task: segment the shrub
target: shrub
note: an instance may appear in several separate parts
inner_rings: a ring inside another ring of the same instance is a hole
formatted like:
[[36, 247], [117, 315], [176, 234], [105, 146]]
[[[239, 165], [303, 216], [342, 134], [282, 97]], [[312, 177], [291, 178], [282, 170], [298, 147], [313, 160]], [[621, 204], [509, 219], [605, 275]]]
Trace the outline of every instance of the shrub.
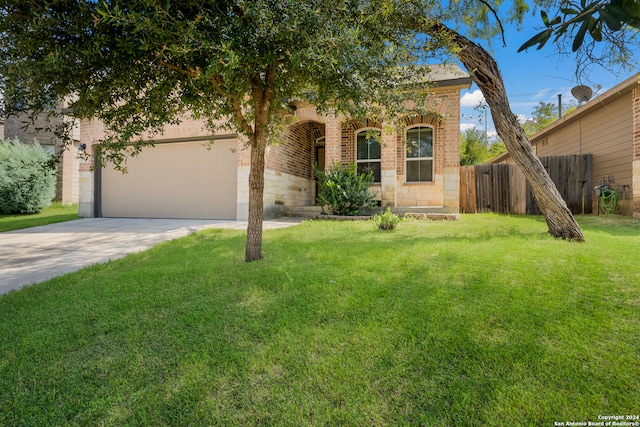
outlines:
[[16, 140], [11, 141], [0, 139], [0, 214], [31, 213], [38, 213], [44, 206], [49, 206], [55, 194], [56, 172], [51, 166], [51, 156], [38, 144], [29, 145], [23, 144]]
[[392, 213], [389, 206], [386, 210], [384, 213], [377, 214], [374, 216], [374, 220], [378, 228], [382, 230], [391, 230], [395, 229], [398, 223], [403, 220], [397, 215]]
[[372, 199], [376, 196], [368, 191], [374, 181], [373, 170], [366, 174], [358, 174], [356, 166], [354, 163], [348, 165], [336, 164], [331, 168], [325, 171], [321, 171], [315, 168], [315, 172], [318, 179], [318, 193], [317, 200], [323, 207], [328, 205], [333, 215], [357, 215], [361, 214], [363, 210], [371, 209], [376, 206], [376, 202]]

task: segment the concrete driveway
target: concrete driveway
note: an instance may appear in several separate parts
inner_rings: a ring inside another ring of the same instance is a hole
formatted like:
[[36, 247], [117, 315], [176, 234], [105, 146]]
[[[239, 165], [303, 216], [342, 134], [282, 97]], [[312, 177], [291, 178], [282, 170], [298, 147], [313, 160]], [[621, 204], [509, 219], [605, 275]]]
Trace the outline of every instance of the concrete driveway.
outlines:
[[[67, 273], [75, 271], [87, 266], [123, 257], [127, 254], [145, 250], [160, 242], [181, 237], [206, 228], [226, 228], [246, 230], [247, 221], [213, 220], [136, 219], [110, 218], [86, 218], [77, 220], [9, 232], [0, 233], [0, 294]], [[264, 221], [263, 228], [268, 229], [288, 227], [301, 222], [302, 218], [283, 218], [278, 220]]]

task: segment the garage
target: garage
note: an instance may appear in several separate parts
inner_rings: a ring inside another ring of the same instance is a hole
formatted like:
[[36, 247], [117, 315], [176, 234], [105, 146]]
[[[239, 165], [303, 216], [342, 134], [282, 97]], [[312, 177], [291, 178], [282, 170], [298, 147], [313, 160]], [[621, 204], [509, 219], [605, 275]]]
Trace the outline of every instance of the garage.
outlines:
[[236, 219], [237, 199], [237, 139], [217, 140], [211, 146], [204, 141], [188, 142], [156, 143], [155, 147], [144, 148], [138, 157], [128, 159], [126, 166], [128, 173], [124, 174], [109, 167], [100, 170], [100, 217], [164, 218], [217, 219]]

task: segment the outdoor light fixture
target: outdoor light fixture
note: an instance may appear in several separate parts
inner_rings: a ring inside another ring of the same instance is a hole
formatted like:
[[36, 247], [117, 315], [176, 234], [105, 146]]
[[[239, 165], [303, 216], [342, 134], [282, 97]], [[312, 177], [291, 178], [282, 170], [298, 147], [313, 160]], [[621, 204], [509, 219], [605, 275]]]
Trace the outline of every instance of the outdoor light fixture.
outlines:
[[78, 158], [80, 158], [86, 161], [89, 157], [89, 155], [86, 151], [87, 146], [86, 143], [82, 143], [78, 145], [77, 152]]

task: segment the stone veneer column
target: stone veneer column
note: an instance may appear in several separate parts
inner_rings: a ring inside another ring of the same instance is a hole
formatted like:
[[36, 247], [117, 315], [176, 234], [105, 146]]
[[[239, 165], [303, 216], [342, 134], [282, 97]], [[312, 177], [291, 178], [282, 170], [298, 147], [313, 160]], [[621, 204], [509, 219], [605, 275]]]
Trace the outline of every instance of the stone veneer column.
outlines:
[[250, 163], [250, 159], [251, 149], [242, 142], [244, 137], [239, 137], [237, 156], [237, 196], [236, 219], [239, 220], [248, 220], [249, 206], [249, 185]]
[[632, 180], [633, 200], [633, 217], [640, 220], [640, 86], [637, 86], [632, 93], [632, 116], [633, 126], [632, 130], [633, 146]]
[[381, 203], [383, 207], [396, 207], [397, 163], [397, 132], [394, 126], [393, 130], [385, 131], [385, 127], [383, 124], [382, 129], [381, 166]]
[[68, 205], [79, 202], [76, 190], [75, 182], [78, 178], [78, 163], [76, 158], [78, 147], [78, 143], [73, 143], [66, 147], [59, 143], [57, 149], [61, 155], [59, 159], [56, 194], [56, 200], [64, 205]]
[[89, 160], [80, 160], [79, 169], [79, 197], [78, 214], [80, 217], [91, 218], [95, 216], [94, 201], [95, 203], [94, 178], [94, 173], [91, 169], [91, 165], [93, 164], [93, 157], [89, 157]]

